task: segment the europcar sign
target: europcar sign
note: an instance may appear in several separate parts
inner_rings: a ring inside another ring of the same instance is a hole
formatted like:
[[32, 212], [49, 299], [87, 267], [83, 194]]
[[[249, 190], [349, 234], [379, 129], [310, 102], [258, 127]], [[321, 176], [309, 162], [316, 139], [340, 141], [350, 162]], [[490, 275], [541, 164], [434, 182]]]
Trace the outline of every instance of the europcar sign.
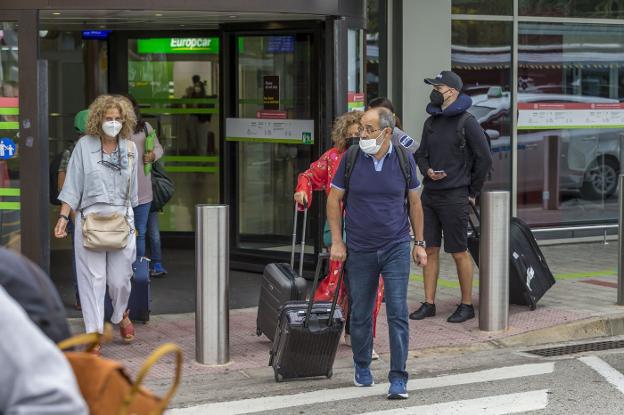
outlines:
[[214, 37], [208, 38], [163, 38], [137, 39], [138, 53], [143, 54], [219, 54], [219, 38]]

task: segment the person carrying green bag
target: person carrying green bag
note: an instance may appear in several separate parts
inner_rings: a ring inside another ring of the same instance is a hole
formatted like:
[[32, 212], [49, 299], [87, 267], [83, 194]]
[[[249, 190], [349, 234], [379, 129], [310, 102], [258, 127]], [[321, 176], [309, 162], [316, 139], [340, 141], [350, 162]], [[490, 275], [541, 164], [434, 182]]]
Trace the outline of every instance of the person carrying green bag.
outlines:
[[[153, 129], [146, 134], [144, 149], [146, 154], [150, 154], [154, 151], [155, 143], [157, 140], [155, 131]], [[145, 176], [149, 176], [151, 174], [152, 170], [153, 161], [148, 161], [150, 162], [145, 162], [144, 167], [144, 172]], [[145, 130], [147, 131], [147, 127]]]

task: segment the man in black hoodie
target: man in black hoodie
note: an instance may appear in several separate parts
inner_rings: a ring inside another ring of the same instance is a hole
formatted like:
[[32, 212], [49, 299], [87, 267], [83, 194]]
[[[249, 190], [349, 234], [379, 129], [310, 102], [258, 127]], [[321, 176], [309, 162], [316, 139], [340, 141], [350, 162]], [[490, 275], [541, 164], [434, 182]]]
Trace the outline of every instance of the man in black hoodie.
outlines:
[[455, 312], [448, 318], [448, 322], [459, 323], [475, 317], [472, 303], [472, 283], [473, 267], [471, 258], [467, 250], [467, 233], [469, 209], [468, 203], [474, 204], [490, 169], [492, 161], [485, 133], [475, 118], [465, 111], [473, 104], [471, 98], [461, 93], [463, 83], [458, 75], [450, 71], [443, 71], [434, 78], [425, 79], [426, 83], [433, 86], [427, 111], [430, 115], [424, 125], [421, 144], [415, 155], [418, 166], [424, 177], [424, 190], [422, 196], [424, 216], [424, 235], [429, 262], [424, 268], [425, 301], [418, 310], [409, 315], [411, 319], [419, 320], [436, 315], [435, 296], [439, 271], [439, 255], [443, 233], [445, 251], [454, 257], [461, 289], [462, 300]]

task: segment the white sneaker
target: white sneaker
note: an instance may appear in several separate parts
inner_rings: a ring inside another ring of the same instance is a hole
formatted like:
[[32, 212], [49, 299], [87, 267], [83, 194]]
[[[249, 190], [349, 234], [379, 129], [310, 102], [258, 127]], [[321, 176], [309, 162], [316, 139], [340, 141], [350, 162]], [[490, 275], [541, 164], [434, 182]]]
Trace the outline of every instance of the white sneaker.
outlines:
[[373, 348], [372, 350], [371, 357], [372, 360], [378, 360], [380, 357]]
[[350, 335], [346, 334], [344, 336], [345, 343], [347, 346], [351, 346], [351, 344]]

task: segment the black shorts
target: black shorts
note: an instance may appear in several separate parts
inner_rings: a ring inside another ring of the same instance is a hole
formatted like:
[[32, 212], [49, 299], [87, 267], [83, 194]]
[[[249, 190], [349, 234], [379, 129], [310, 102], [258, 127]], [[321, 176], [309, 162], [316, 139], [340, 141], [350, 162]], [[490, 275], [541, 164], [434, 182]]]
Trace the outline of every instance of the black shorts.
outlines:
[[442, 233], [444, 236], [444, 250], [448, 253], [457, 253], [467, 251], [467, 239], [469, 208], [468, 201], [469, 192], [467, 187], [446, 190], [424, 190], [422, 194], [422, 203], [424, 215], [424, 237], [428, 247], [441, 247]]

